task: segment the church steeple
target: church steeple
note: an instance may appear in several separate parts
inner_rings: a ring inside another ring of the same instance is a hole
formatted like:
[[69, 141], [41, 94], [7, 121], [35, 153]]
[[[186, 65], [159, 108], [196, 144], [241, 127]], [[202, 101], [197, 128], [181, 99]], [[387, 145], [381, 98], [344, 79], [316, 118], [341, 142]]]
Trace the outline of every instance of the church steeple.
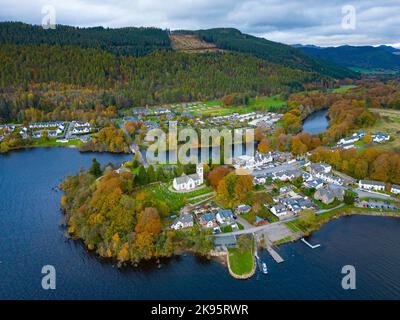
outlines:
[[203, 165], [204, 164], [200, 163], [196, 165], [196, 172], [200, 178], [201, 179], [201, 183], [203, 183]]

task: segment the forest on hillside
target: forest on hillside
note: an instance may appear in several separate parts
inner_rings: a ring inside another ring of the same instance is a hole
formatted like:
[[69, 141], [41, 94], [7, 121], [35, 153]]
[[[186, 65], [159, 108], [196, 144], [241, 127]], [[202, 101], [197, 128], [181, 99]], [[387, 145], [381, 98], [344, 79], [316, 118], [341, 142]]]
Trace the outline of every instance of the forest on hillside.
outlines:
[[167, 31], [156, 28], [141, 28], [129, 27], [116, 29], [99, 27], [83, 28], [61, 25], [57, 25], [55, 29], [44, 29], [38, 25], [31, 25], [23, 23], [5, 22], [0, 22], [0, 44], [37, 45], [45, 44], [62, 46], [69, 45], [79, 46], [83, 48], [98, 48], [119, 55], [143, 56], [156, 50], [165, 49], [170, 50], [171, 46]]
[[111, 106], [121, 109], [131, 107], [175, 102], [196, 101], [222, 97], [227, 94], [234, 92], [265, 95], [302, 90], [307, 83], [320, 87], [331, 86], [334, 80], [316, 73], [294, 69], [243, 54], [225, 53], [195, 55], [170, 51], [156, 52], [142, 57], [124, 56], [117, 56], [103, 50], [73, 46], [43, 45], [38, 46], [0, 45], [0, 64], [2, 68], [0, 74], [0, 117], [2, 122], [14, 119], [24, 120], [24, 110], [31, 108], [48, 113], [57, 110], [58, 119], [64, 110], [76, 111], [103, 110]]

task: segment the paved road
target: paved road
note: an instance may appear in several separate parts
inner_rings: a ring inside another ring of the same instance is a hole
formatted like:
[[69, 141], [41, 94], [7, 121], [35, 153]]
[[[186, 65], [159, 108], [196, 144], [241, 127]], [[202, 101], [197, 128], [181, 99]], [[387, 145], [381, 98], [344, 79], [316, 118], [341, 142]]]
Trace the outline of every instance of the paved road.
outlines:
[[380, 193], [372, 192], [367, 191], [363, 190], [357, 188], [352, 190], [357, 193], [360, 198], [378, 198], [384, 200], [388, 200], [399, 201], [398, 199], [389, 195]]
[[263, 231], [272, 231], [279, 228], [281, 224], [292, 221], [298, 218], [299, 217], [293, 217], [288, 219], [279, 221], [280, 222], [275, 222], [270, 224], [259, 226], [253, 227], [249, 228], [228, 233], [215, 234], [214, 236], [216, 237], [220, 237], [236, 235], [255, 233]]
[[246, 229], [253, 228], [253, 224], [252, 226], [249, 222], [239, 215], [238, 214], [236, 221], [240, 223], [242, 226], [243, 224], [244, 229]]
[[346, 204], [342, 203], [341, 204], [333, 208], [329, 209], [325, 209], [319, 210], [314, 213], [318, 214], [321, 214], [327, 212], [343, 207]]

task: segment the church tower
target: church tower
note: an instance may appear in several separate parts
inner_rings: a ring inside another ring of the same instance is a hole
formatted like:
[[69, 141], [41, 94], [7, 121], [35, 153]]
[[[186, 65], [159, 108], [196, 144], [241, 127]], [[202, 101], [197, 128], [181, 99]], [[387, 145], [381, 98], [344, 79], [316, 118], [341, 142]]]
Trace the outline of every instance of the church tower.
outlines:
[[201, 182], [202, 185], [203, 181], [203, 165], [204, 164], [200, 163], [196, 165], [196, 172], [200, 178]]

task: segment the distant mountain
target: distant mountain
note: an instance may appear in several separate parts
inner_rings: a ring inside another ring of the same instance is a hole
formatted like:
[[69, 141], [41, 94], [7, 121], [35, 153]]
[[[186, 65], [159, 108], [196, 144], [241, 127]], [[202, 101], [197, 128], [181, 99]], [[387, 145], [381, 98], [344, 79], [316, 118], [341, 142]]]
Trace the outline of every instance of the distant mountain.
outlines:
[[[31, 25], [17, 22], [2, 22], [0, 26], [0, 44], [37, 45], [74, 45], [83, 48], [94, 48], [104, 50], [117, 55], [134, 56], [144, 56], [156, 51], [183, 50], [187, 45], [187, 51], [212, 54], [219, 54], [223, 51], [234, 52], [250, 55], [284, 67], [310, 72], [314, 72], [324, 76], [336, 78], [357, 77], [356, 73], [330, 62], [322, 61], [290, 46], [245, 34], [236, 29], [230, 28], [221, 28], [192, 31], [177, 31], [171, 32], [156, 28], [118, 28], [114, 29], [100, 27], [82, 28], [59, 25], [54, 29], [45, 30], [40, 26]], [[184, 38], [174, 37], [174, 35], [187, 35], [192, 36]], [[200, 46], [198, 51], [196, 46]]]
[[328, 47], [300, 46], [296, 45], [296, 48], [307, 54], [326, 61], [331, 62], [344, 67], [352, 68], [375, 69], [396, 70], [400, 70], [400, 50], [389, 46], [381, 46], [377, 47], [367, 46], [350, 46]]

